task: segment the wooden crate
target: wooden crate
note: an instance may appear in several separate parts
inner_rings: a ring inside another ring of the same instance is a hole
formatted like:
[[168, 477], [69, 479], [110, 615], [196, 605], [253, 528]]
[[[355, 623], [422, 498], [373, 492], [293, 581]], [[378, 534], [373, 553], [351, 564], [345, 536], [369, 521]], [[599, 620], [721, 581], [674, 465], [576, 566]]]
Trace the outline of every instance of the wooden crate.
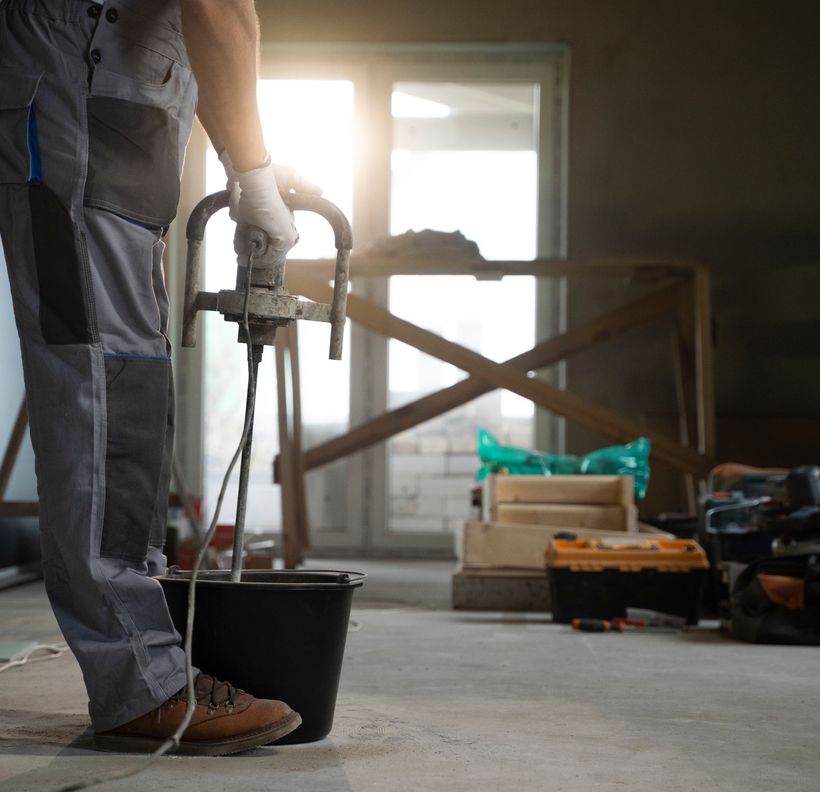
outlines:
[[498, 521], [494, 512], [500, 504], [550, 504], [616, 506], [624, 507], [634, 506], [634, 486], [632, 476], [558, 475], [554, 476], [516, 475], [492, 475], [486, 479], [483, 497], [485, 519]]
[[492, 522], [551, 526], [606, 531], [635, 531], [637, 524], [637, 509], [633, 506], [610, 505], [541, 504], [535, 503], [496, 503], [491, 509]]

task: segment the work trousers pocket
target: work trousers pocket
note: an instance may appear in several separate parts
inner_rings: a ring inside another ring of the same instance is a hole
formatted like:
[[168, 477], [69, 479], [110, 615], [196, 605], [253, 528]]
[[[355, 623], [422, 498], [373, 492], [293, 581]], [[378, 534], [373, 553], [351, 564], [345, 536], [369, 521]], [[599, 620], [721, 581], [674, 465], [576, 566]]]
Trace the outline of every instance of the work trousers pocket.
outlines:
[[157, 538], [157, 520], [164, 519], [164, 511], [159, 511], [158, 503], [164, 499], [163, 508], [167, 508], [167, 482], [171, 436], [169, 429], [171, 374], [170, 360], [108, 355], [105, 359], [107, 395], [107, 432], [105, 478], [105, 509], [100, 551], [102, 556], [122, 558], [139, 562], [145, 559], [149, 542]]
[[37, 148], [36, 123], [34, 116], [34, 100], [42, 74], [32, 74], [6, 68], [0, 68], [0, 184], [23, 184], [38, 176], [39, 157]]
[[130, 219], [156, 226], [167, 226], [174, 218], [179, 197], [179, 125], [177, 120], [163, 108], [112, 97], [94, 96], [87, 99], [88, 134], [89, 138], [88, 167], [84, 200], [87, 205], [114, 212]]
[[[165, 227], [174, 219], [179, 198], [179, 182], [182, 153], [189, 133], [196, 102], [196, 84], [188, 67], [164, 55], [161, 69], [152, 59], [152, 67], [165, 81], [156, 83], [134, 78], [131, 74], [98, 67], [94, 69], [86, 105], [88, 122], [88, 168], [84, 199], [86, 205], [114, 212], [124, 217], [152, 226]], [[136, 62], [146, 66], [145, 55], [151, 51], [142, 48]]]

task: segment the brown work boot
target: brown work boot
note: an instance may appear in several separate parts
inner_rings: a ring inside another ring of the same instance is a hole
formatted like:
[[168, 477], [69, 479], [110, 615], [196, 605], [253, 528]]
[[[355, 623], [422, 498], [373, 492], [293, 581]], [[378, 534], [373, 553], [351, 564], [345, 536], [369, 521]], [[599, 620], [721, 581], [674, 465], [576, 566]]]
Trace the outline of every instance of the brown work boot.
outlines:
[[[256, 698], [226, 682], [222, 682], [207, 674], [200, 672], [195, 681], [196, 704], [191, 722], [183, 734], [176, 753], [185, 755], [214, 756], [236, 753], [271, 743], [290, 733], [300, 725], [301, 717], [286, 704], [280, 701]], [[163, 704], [140, 717], [115, 729], [94, 734], [94, 745], [98, 750], [146, 753], [153, 752], [175, 732], [184, 719], [187, 705], [187, 689], [182, 689]]]

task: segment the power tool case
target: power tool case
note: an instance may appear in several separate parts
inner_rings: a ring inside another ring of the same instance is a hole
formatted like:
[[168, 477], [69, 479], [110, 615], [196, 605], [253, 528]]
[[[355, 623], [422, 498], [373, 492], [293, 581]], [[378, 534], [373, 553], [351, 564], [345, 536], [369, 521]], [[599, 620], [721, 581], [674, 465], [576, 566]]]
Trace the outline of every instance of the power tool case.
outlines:
[[754, 643], [805, 645], [820, 645], [820, 555], [809, 554], [764, 559], [750, 565], [738, 577], [731, 595], [731, 627], [733, 638]]

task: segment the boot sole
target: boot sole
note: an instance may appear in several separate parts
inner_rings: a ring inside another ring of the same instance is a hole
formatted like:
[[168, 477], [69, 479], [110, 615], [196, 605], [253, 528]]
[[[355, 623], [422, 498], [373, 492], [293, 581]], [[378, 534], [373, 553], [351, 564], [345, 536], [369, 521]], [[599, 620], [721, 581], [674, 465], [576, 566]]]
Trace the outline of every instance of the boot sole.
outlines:
[[[302, 722], [301, 716], [294, 712], [286, 718], [264, 729], [230, 738], [215, 740], [182, 740], [178, 748], [168, 754], [190, 756], [219, 756], [235, 754], [246, 751], [272, 743], [295, 730]], [[94, 735], [94, 748], [101, 751], [128, 753], [152, 753], [165, 743], [167, 739], [157, 738], [120, 736], [114, 735]]]

